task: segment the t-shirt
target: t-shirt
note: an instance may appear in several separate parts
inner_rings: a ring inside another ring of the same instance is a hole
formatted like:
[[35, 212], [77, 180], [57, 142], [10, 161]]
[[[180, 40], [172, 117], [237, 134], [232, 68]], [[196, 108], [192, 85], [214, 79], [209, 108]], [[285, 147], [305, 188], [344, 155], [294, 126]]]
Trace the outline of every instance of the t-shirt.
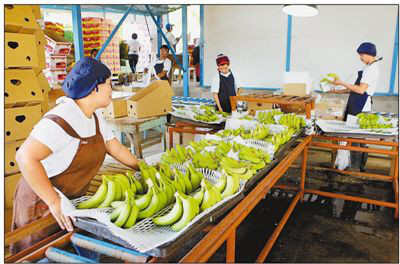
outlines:
[[[164, 65], [164, 66], [163, 70], [167, 71], [167, 76], [169, 76], [169, 73], [171, 69], [172, 65], [171, 60], [167, 58], [164, 60], [162, 60], [158, 58], [152, 67], [154, 76], [156, 76], [157, 73], [156, 72], [154, 67], [156, 63], [157, 64], [163, 63]], [[158, 78], [157, 76], [156, 78]]]
[[361, 79], [360, 83], [364, 83], [368, 85], [368, 87], [366, 91], [369, 96], [364, 107], [362, 111], [371, 111], [371, 106], [372, 106], [371, 102], [371, 98], [375, 92], [378, 83], [380, 72], [379, 66], [379, 62], [376, 62], [370, 65], [367, 65], [364, 67], [362, 79]]
[[129, 43], [129, 50], [128, 54], [137, 54], [139, 53], [139, 49], [141, 45], [139, 41], [135, 39], [131, 39]]
[[[173, 49], [174, 47], [177, 43], [177, 41], [175, 37], [172, 32], [167, 32], [165, 35], [169, 42], [172, 47]], [[165, 42], [164, 43], [165, 45]]]
[[[67, 169], [71, 163], [77, 151], [80, 140], [69, 136], [58, 124], [51, 120], [43, 117], [34, 127], [30, 135], [37, 140], [48, 147], [52, 152], [47, 158], [41, 161], [42, 164], [49, 178], [59, 174]], [[61, 117], [73, 128], [80, 137], [90, 137], [96, 135], [95, 117], [87, 118], [75, 101], [67, 97], [63, 97], [58, 105], [47, 113], [45, 114], [53, 114]], [[103, 118], [100, 109], [96, 111], [96, 115], [99, 121], [99, 128], [105, 142], [112, 140], [115, 136]]]
[[[219, 75], [220, 73], [219, 73], [215, 75], [212, 81], [211, 88], [211, 92], [214, 93], [219, 93], [220, 83], [220, 77]], [[238, 88], [242, 87], [242, 86], [237, 76], [235, 74], [234, 77], [234, 82], [235, 90], [236, 92]], [[227, 77], [232, 73], [230, 72], [227, 74], [225, 74], [221, 73], [223, 76]]]

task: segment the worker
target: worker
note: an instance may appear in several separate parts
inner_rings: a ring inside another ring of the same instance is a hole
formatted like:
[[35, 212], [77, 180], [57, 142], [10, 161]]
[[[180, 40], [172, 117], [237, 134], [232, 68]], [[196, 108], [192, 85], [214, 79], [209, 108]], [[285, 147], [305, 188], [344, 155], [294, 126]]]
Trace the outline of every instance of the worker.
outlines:
[[94, 59], [95, 59], [98, 53], [98, 49], [95, 49], [95, 48], [91, 50], [90, 53], [90, 57]]
[[198, 38], [196, 39], [195, 40], [195, 46], [192, 53], [192, 58], [193, 64], [195, 67], [196, 78], [196, 82], [199, 82], [200, 80], [200, 44], [199, 46], [200, 42]]
[[230, 62], [229, 58], [225, 55], [219, 54], [216, 59], [218, 74], [213, 78], [211, 86], [211, 92], [213, 93], [213, 97], [216, 103], [216, 110], [231, 113], [232, 111], [230, 101], [230, 96], [236, 96], [238, 90], [241, 86], [238, 78], [234, 76], [230, 69]]
[[166, 25], [166, 31], [167, 29], [166, 36], [167, 39], [174, 51], [176, 50], [176, 46], [179, 41], [181, 38], [182, 37], [175, 38], [174, 34], [172, 33], [173, 27], [175, 25], [168, 23]]
[[333, 87], [332, 93], [346, 93], [350, 92], [344, 115], [344, 120], [347, 121], [347, 115], [350, 114], [354, 116], [362, 112], [366, 112], [371, 111], [372, 103], [372, 97], [376, 89], [380, 73], [378, 62], [383, 58], [377, 58], [377, 52], [376, 47], [373, 43], [365, 42], [358, 47], [357, 52], [359, 55], [360, 59], [365, 65], [358, 73], [357, 79], [354, 84], [346, 83], [338, 79], [333, 80], [333, 84], [342, 86], [347, 89], [337, 90]]
[[129, 41], [129, 46], [128, 57], [129, 63], [132, 73], [135, 73], [136, 71], [136, 66], [138, 62], [139, 54], [139, 53], [141, 49], [141, 45], [139, 41], [137, 40], [138, 36], [136, 33], [133, 33], [131, 37], [133, 38]]
[[[330, 92], [337, 93], [346, 93], [350, 92], [344, 115], [344, 121], [346, 121], [349, 114], [355, 116], [360, 113], [371, 111], [372, 103], [372, 97], [375, 92], [378, 83], [380, 72], [378, 62], [383, 58], [378, 58], [376, 47], [373, 43], [365, 42], [358, 47], [357, 52], [359, 55], [360, 59], [365, 65], [358, 73], [357, 79], [354, 84], [346, 83], [338, 79], [333, 80], [333, 84], [342, 86], [347, 89], [337, 90], [334, 89]], [[358, 169], [362, 172], [364, 172], [368, 156], [368, 153], [351, 151], [351, 169]], [[368, 147], [364, 144], [352, 143], [353, 146], [359, 147]]]
[[160, 56], [156, 61], [154, 64], [153, 69], [153, 75], [152, 80], [165, 80], [169, 81], [169, 73], [171, 69], [172, 65], [172, 64], [171, 60], [167, 58], [169, 53], [169, 49], [167, 45], [162, 45], [160, 48]]
[[[112, 99], [111, 95], [112, 91], [110, 78], [111, 72], [104, 64], [90, 57], [85, 57], [76, 63], [62, 85], [63, 90], [67, 97], [59, 104], [45, 115], [35, 126], [16, 154], [16, 159], [22, 175], [15, 191], [12, 230], [20, 228], [51, 213], [61, 228], [72, 232], [74, 218], [63, 215], [60, 206], [60, 198], [54, 188], [56, 188], [69, 198], [73, 199], [85, 195], [91, 181], [96, 175], [104, 160], [106, 153], [118, 161], [135, 170], [138, 170], [138, 160], [129, 150], [119, 142], [97, 110], [108, 106]], [[11, 252], [14, 254], [27, 248], [56, 232], [59, 228], [46, 228], [11, 245]]]

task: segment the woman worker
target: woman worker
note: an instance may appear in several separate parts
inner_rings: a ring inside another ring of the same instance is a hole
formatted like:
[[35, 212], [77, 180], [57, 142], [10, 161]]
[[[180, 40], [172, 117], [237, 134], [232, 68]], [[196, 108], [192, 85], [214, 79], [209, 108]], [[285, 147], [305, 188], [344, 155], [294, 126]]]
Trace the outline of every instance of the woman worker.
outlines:
[[[76, 63], [64, 82], [62, 87], [68, 98], [46, 114], [39, 122], [17, 152], [16, 159], [22, 174], [22, 177], [17, 186], [14, 197], [14, 205], [12, 230], [14, 230], [41, 218], [51, 213], [62, 229], [72, 230], [73, 226], [70, 218], [62, 214], [60, 207], [60, 198], [54, 188], [55, 187], [71, 199], [79, 197], [85, 194], [91, 181], [99, 170], [107, 153], [117, 160], [133, 169], [138, 169], [138, 161], [134, 155], [116, 139], [109, 127], [102, 117], [96, 114], [97, 109], [106, 107], [111, 101], [112, 88], [110, 80], [111, 72], [104, 64], [90, 57], [85, 57]], [[42, 230], [12, 245], [10, 251], [14, 254], [29, 247], [57, 231], [58, 227]]]
[[169, 81], [169, 72], [171, 71], [172, 63], [170, 59], [168, 59], [169, 49], [167, 45], [162, 45], [160, 48], [160, 55], [153, 67], [153, 75], [152, 79], [162, 80], [166, 80]]

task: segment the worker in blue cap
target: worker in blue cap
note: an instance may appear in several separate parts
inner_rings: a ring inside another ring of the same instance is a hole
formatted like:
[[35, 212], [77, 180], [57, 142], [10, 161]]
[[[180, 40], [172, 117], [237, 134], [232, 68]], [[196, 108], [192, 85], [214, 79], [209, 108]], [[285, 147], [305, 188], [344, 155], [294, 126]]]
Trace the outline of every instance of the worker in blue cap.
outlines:
[[[129, 150], [119, 142], [98, 111], [110, 104], [112, 90], [110, 78], [111, 72], [104, 64], [90, 57], [85, 57], [76, 63], [62, 85], [63, 90], [66, 96], [58, 105], [47, 113], [35, 126], [16, 154], [16, 160], [22, 175], [15, 192], [12, 230], [20, 228], [51, 213], [62, 229], [73, 230], [72, 222], [74, 218], [63, 215], [60, 206], [60, 198], [55, 188], [62, 192], [69, 200], [85, 195], [92, 180], [98, 172], [107, 154], [123, 164], [133, 169], [138, 170], [138, 160]], [[51, 226], [25, 238], [11, 245], [11, 252], [15, 254], [33, 245], [56, 232], [60, 228]]]
[[[350, 92], [344, 115], [344, 121], [346, 121], [349, 115], [356, 116], [358, 113], [371, 111], [372, 103], [372, 97], [375, 92], [378, 83], [380, 72], [378, 62], [383, 58], [378, 58], [376, 47], [373, 43], [365, 42], [358, 47], [357, 52], [359, 55], [361, 61], [366, 65], [360, 70], [354, 84], [348, 84], [338, 79], [334, 80], [333, 84], [343, 86], [347, 89], [341, 90], [333, 90], [332, 93], [345, 93]], [[365, 171], [365, 167], [368, 155], [369, 154], [351, 151], [351, 162], [353, 168], [359, 168], [361, 172]], [[353, 143], [352, 145], [357, 146], [366, 147], [364, 144]]]
[[182, 37], [175, 38], [175, 37], [172, 32], [174, 24], [167, 23], [165, 27], [166, 27], [167, 32], [166, 33], [166, 37], [168, 40], [170, 44], [174, 50], [174, 51], [176, 50], [176, 46], [179, 41], [181, 38]]

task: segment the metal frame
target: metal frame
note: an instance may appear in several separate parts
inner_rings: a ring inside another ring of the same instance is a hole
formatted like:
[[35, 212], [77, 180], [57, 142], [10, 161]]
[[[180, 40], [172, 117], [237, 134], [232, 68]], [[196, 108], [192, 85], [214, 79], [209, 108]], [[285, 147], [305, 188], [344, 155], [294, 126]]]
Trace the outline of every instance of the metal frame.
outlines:
[[74, 42], [75, 61], [78, 61], [84, 57], [83, 37], [82, 28], [81, 9], [80, 5], [73, 5], [72, 10], [72, 20], [73, 32], [75, 32], [75, 34], [73, 34]]
[[160, 49], [162, 45], [162, 18], [161, 16], [157, 16], [157, 24], [161, 26], [159, 27], [157, 27], [157, 55], [159, 58], [160, 54]]
[[188, 49], [187, 28], [187, 5], [182, 5], [182, 35], [183, 55], [182, 53], [183, 66], [185, 70], [183, 72], [183, 96], [188, 97], [189, 95], [189, 70], [188, 72], [189, 66]]
[[204, 6], [202, 3], [200, 6], [200, 42], [199, 46], [200, 50], [200, 86], [203, 87], [204, 85]]
[[398, 60], [398, 50], [399, 42], [398, 44], [399, 32], [399, 16], [397, 13], [396, 24], [395, 39], [393, 52], [392, 63], [391, 73], [390, 80], [389, 93], [390, 95], [394, 94], [394, 89], [396, 76]]
[[290, 67], [291, 51], [291, 45], [292, 27], [292, 16], [290, 15], [288, 15], [288, 19], [287, 34], [287, 39], [286, 56], [286, 68], [285, 66], [286, 72], [288, 72], [290, 71]]

